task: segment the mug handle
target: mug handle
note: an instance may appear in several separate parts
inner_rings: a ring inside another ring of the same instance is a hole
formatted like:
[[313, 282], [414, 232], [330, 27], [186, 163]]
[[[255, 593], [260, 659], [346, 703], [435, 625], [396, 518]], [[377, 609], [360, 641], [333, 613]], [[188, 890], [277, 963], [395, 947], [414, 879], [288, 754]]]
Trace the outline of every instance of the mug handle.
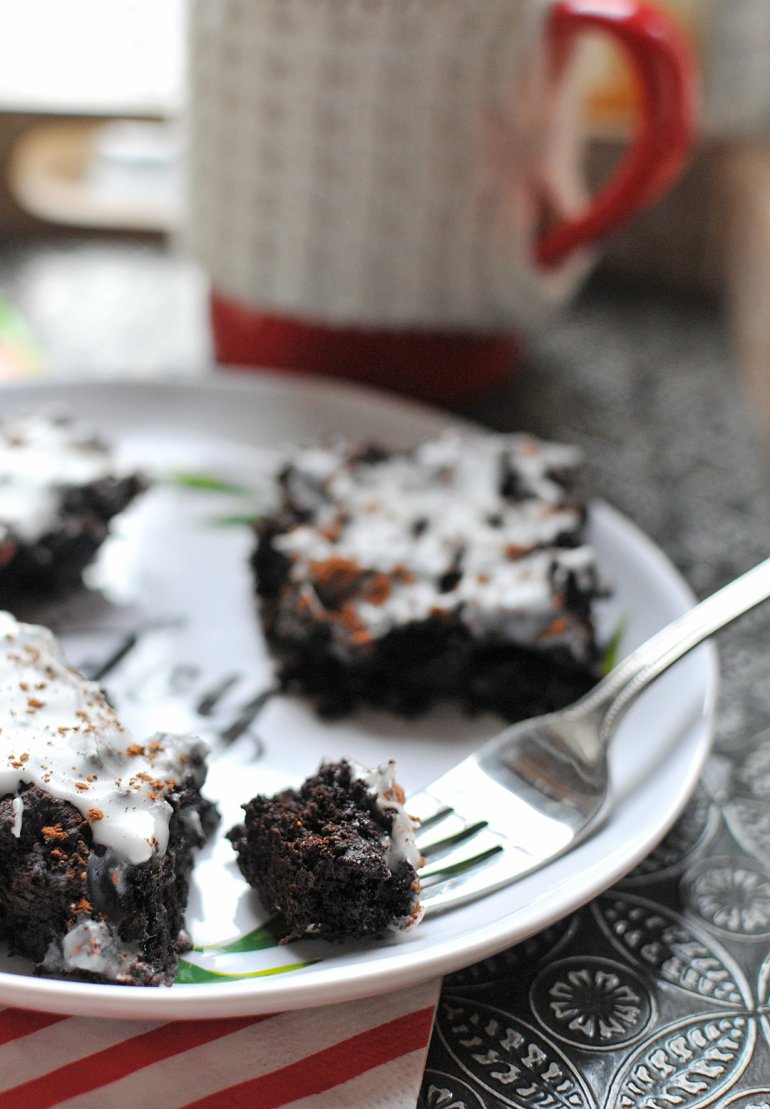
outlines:
[[673, 20], [660, 11], [636, 0], [558, 0], [551, 9], [546, 30], [556, 72], [563, 66], [571, 39], [580, 32], [597, 31], [608, 34], [622, 47], [637, 78], [640, 90], [640, 110], [636, 133], [630, 149], [610, 179], [591, 202], [585, 212], [548, 230], [535, 245], [536, 260], [545, 268], [553, 267], [581, 246], [595, 242], [628, 221], [667, 189], [681, 171], [692, 143], [695, 117], [695, 64], [692, 53]]

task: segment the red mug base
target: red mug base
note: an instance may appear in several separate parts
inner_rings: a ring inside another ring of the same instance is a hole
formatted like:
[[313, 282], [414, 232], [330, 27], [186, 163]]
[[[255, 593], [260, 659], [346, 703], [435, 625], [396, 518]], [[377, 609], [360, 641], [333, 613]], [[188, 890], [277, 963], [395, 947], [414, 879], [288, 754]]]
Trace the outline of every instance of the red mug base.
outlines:
[[399, 392], [428, 402], [451, 406], [463, 405], [481, 397], [510, 373], [521, 352], [520, 340], [510, 333], [488, 335], [410, 330], [400, 331], [336, 327], [258, 311], [213, 293], [210, 298], [211, 323], [216, 361], [236, 370], [263, 369], [286, 369], [341, 378]]

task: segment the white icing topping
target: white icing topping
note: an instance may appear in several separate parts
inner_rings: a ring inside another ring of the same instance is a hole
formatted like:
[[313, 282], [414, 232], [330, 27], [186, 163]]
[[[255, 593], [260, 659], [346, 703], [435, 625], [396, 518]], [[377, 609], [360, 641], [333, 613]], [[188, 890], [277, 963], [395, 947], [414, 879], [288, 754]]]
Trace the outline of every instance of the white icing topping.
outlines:
[[127, 972], [139, 953], [136, 948], [120, 941], [115, 929], [106, 922], [83, 918], [59, 941], [55, 940], [49, 946], [42, 964], [49, 971], [55, 973], [84, 971], [100, 975], [110, 980], [117, 980]]
[[[578, 656], [584, 648], [582, 629], [565, 618], [558, 586], [572, 571], [586, 589], [596, 584], [595, 552], [585, 546], [574, 549], [562, 547], [561, 537], [579, 535], [583, 516], [553, 473], [574, 473], [582, 458], [577, 448], [539, 441], [525, 435], [464, 437], [451, 431], [405, 455], [397, 454], [373, 463], [350, 462], [350, 444], [314, 448], [296, 454], [287, 478], [291, 502], [312, 512], [312, 518], [275, 538], [275, 547], [292, 559], [290, 579], [311, 609], [319, 612], [319, 599], [312, 586], [318, 565], [335, 558], [388, 577], [385, 593], [369, 600], [364, 593], [349, 600], [355, 614], [372, 637], [381, 637], [395, 626], [462, 608], [464, 622], [476, 636], [498, 636], [514, 642], [530, 643], [547, 634], [550, 643], [567, 642]], [[500, 494], [507, 477], [519, 495], [510, 498]], [[343, 625], [333, 629], [338, 645], [349, 637]], [[445, 580], [456, 568], [461, 571], [455, 582]]]
[[21, 836], [21, 831], [24, 807], [23, 797], [17, 796], [12, 801], [13, 822], [11, 826], [11, 832], [17, 838]]
[[58, 799], [71, 803], [89, 820], [95, 842], [114, 849], [122, 860], [136, 865], [167, 849], [171, 808], [164, 796], [183, 778], [192, 761], [204, 755], [207, 747], [194, 737], [161, 734], [139, 744], [131, 737], [97, 686], [68, 667], [51, 632], [39, 626], [18, 623], [11, 614], [0, 612], [0, 796], [16, 793], [22, 783], [33, 784]]
[[68, 419], [37, 414], [0, 423], [0, 539], [10, 532], [27, 542], [33, 542], [55, 527], [60, 506], [62, 487], [83, 486], [115, 474], [115, 466], [107, 447], [93, 439], [92, 433]]
[[[386, 863], [391, 872], [396, 871], [404, 861], [417, 870], [423, 861], [414, 838], [419, 823], [408, 814], [403, 802], [403, 792], [397, 783], [395, 760], [390, 760], [370, 769], [348, 759], [354, 775], [365, 783], [369, 791], [375, 795], [375, 802], [380, 811], [392, 815], [391, 834], [383, 839]], [[423, 911], [419, 903], [419, 888], [415, 888], [411, 914], [403, 921], [399, 922], [401, 927], [413, 927], [422, 919]]]

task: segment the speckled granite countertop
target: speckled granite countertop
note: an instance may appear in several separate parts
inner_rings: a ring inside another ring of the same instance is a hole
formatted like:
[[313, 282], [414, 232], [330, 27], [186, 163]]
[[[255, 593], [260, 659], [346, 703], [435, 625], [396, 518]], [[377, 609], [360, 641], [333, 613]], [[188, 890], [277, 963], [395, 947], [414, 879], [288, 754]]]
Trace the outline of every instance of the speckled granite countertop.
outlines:
[[[677, 826], [644, 864], [597, 901], [521, 946], [446, 979], [421, 1097], [421, 1106], [437, 1109], [626, 1107], [644, 1109], [770, 1106], [770, 652], [770, 613], [760, 610], [720, 636], [722, 678], [714, 751], [695, 797]], [[705, 594], [769, 553], [770, 526], [766, 464], [716, 308], [594, 284], [532, 347], [524, 365], [505, 387], [466, 414], [498, 429], [523, 428], [584, 446], [596, 489], [644, 529], [668, 554], [699, 594]], [[181, 261], [151, 243], [72, 240], [0, 249], [0, 291], [23, 312], [46, 346], [58, 375], [95, 376], [204, 373], [209, 361], [200, 278]]]

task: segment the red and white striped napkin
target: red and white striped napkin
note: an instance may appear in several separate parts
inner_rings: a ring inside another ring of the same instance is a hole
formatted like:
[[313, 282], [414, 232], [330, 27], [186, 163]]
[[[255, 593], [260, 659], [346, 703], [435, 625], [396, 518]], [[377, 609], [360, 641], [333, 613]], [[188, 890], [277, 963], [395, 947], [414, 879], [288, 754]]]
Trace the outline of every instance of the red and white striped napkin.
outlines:
[[398, 992], [327, 1007], [268, 1016], [170, 1022], [104, 1020], [60, 1016], [10, 1009], [0, 1010], [0, 1108], [7, 1109], [128, 1109], [161, 1106], [165, 1109], [237, 1109], [241, 1106], [262, 1109], [290, 1106], [299, 1109], [415, 1109], [441, 981], [433, 981]]

